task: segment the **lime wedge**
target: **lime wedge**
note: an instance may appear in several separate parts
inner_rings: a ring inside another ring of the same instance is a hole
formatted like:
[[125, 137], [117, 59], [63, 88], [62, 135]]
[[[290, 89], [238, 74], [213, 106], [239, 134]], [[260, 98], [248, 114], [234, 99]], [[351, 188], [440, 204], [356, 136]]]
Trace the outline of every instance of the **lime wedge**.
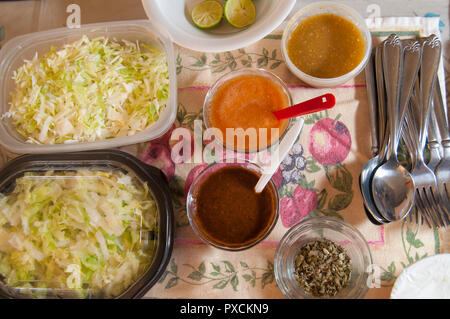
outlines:
[[217, 1], [213, 0], [209, 0], [198, 3], [193, 9], [191, 13], [191, 17], [193, 22], [198, 28], [203, 29], [211, 29], [219, 24], [223, 16], [223, 8], [221, 4]]
[[251, 0], [227, 0], [224, 7], [224, 15], [227, 21], [234, 27], [238, 28], [242, 28], [247, 26], [253, 23], [256, 17], [256, 8]]

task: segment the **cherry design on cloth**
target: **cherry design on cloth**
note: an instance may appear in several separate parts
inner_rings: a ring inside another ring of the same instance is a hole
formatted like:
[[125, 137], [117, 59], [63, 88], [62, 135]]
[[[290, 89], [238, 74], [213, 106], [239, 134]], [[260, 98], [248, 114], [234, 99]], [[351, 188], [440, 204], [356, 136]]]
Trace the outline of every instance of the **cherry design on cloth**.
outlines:
[[140, 159], [147, 164], [161, 169], [166, 176], [167, 180], [170, 181], [174, 177], [175, 171], [175, 164], [172, 160], [171, 155], [171, 151], [170, 138], [172, 133], [175, 128], [175, 125], [172, 126], [165, 134], [158, 138], [153, 140], [149, 143], [149, 147], [141, 154]]

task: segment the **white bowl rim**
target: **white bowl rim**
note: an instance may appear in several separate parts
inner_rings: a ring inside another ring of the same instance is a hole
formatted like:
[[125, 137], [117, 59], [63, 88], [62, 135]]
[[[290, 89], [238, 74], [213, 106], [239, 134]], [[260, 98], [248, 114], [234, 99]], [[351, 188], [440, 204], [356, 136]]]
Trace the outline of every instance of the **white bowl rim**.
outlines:
[[[390, 298], [393, 299], [408, 299], [409, 297], [403, 294], [402, 291], [406, 285], [410, 284], [409, 278], [414, 275], [422, 274], [426, 273], [421, 267], [425, 266], [430, 267], [429, 270], [434, 271], [433, 267], [440, 263], [449, 264], [450, 262], [450, 253], [444, 253], [439, 253], [435, 255], [428, 256], [415, 262], [404, 269], [396, 279], [392, 288]], [[434, 299], [441, 299], [438, 297], [434, 297]]]
[[206, 52], [221, 52], [235, 50], [249, 45], [261, 39], [270, 33], [278, 27], [290, 13], [297, 0], [277, 0], [283, 3], [278, 10], [268, 15], [267, 23], [262, 23], [254, 27], [250, 27], [239, 32], [233, 33], [227, 36], [222, 36], [215, 39], [208, 38], [199, 38], [190, 34], [190, 33], [177, 27], [173, 24], [167, 22], [162, 16], [159, 11], [158, 0], [142, 0], [143, 7], [149, 20], [153, 22], [164, 26], [174, 42], [182, 46], [192, 50]]

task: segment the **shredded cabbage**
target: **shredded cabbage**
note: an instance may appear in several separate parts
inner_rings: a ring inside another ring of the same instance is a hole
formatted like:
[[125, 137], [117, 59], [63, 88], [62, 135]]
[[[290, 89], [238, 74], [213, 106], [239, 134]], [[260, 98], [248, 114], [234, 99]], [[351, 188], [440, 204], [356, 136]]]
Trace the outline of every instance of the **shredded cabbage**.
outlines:
[[165, 109], [169, 92], [169, 80], [167, 60], [163, 52], [145, 44], [133, 43], [125, 40], [118, 42], [101, 37], [90, 40], [86, 35], [78, 41], [66, 45], [59, 51], [54, 47], [39, 59], [37, 55], [14, 72], [15, 90], [11, 95], [11, 109], [3, 116], [11, 118], [18, 132], [24, 136], [29, 143], [42, 144], [56, 144], [82, 142], [90, 142], [109, 138], [133, 135], [144, 130], [159, 119], [161, 112]]
[[68, 290], [73, 291], [84, 297], [111, 297], [119, 295], [139, 278], [153, 260], [157, 237], [157, 207], [146, 184], [119, 171], [101, 171], [79, 170], [77, 171], [48, 172], [44, 174], [28, 173], [16, 180], [16, 185], [12, 193], [7, 195], [0, 194], [0, 279], [7, 287], [32, 289], [27, 292], [42, 291], [52, 292]]

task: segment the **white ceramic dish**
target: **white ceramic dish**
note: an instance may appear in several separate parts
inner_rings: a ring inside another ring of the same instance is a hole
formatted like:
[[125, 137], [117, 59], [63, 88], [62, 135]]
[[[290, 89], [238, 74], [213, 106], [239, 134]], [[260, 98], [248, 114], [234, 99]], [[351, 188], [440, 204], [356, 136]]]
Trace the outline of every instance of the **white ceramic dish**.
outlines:
[[[150, 21], [163, 26], [170, 34], [174, 42], [182, 46], [193, 50], [207, 52], [220, 52], [233, 50], [244, 47], [262, 38], [271, 32], [283, 22], [290, 12], [295, 4], [296, 0], [254, 0], [257, 15], [254, 23], [246, 28], [240, 29], [235, 28], [230, 25], [223, 19], [219, 26], [211, 30], [201, 30], [194, 26], [191, 20], [190, 13], [193, 7], [203, 0], [142, 0], [143, 6]], [[223, 4], [226, 0], [218, 0]]]
[[[335, 2], [323, 1], [325, 2], [314, 2], [300, 9], [289, 21], [283, 32], [281, 47], [282, 47], [282, 53], [287, 66], [293, 74], [306, 83], [315, 87], [335, 87], [345, 83], [358, 75], [365, 67], [369, 58], [372, 46], [372, 41], [370, 32], [363, 17], [351, 7]], [[292, 33], [296, 28], [300, 22], [309, 17], [324, 13], [330, 13], [339, 15], [351, 21], [357, 26], [361, 33], [364, 41], [365, 49], [364, 57], [357, 67], [348, 73], [335, 78], [320, 78], [314, 77], [305, 73], [296, 67], [289, 57], [286, 47]]]
[[450, 299], [450, 254], [439, 254], [433, 256], [427, 257], [406, 268], [396, 280], [391, 293], [391, 299]]
[[13, 72], [23, 65], [25, 59], [31, 60], [36, 53], [40, 56], [49, 51], [51, 46], [59, 48], [66, 44], [78, 40], [84, 35], [91, 37], [102, 36], [119, 40], [137, 41], [151, 45], [162, 50], [166, 53], [169, 70], [169, 97], [166, 108], [162, 113], [157, 121], [141, 132], [131, 136], [119, 137], [91, 142], [66, 144], [43, 145], [27, 143], [24, 137], [17, 132], [11, 120], [7, 118], [0, 120], [0, 145], [14, 154], [37, 153], [71, 152], [112, 148], [144, 142], [158, 137], [164, 134], [174, 122], [177, 110], [177, 86], [173, 45], [164, 29], [158, 27], [146, 20], [136, 20], [132, 21], [124, 21], [88, 24], [75, 29], [61, 28], [28, 34], [11, 39], [2, 48], [0, 52], [0, 107], [0, 116], [9, 110], [10, 94], [15, 87], [13, 79]]

